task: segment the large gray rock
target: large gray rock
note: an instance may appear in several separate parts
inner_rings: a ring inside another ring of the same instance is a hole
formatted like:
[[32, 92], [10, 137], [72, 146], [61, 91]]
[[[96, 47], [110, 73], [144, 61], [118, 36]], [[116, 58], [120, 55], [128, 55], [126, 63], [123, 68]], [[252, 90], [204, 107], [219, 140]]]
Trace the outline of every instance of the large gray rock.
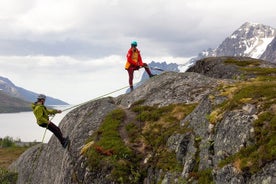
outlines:
[[215, 129], [216, 134], [214, 136], [214, 148], [215, 152], [214, 161], [215, 165], [219, 163], [220, 161], [225, 159], [225, 158], [238, 152], [242, 148], [246, 147], [252, 144], [252, 140], [254, 139], [254, 129], [252, 126], [254, 120], [255, 120], [253, 116], [247, 114], [246, 115], [244, 111], [234, 111], [227, 113], [222, 121], [218, 123]]
[[[43, 145], [43, 148], [39, 145], [30, 149], [22, 155], [21, 155], [19, 159], [10, 166], [10, 169], [19, 173], [18, 178], [18, 184], [24, 184], [28, 183], [33, 184], [41, 183], [46, 184], [62, 184], [77, 183], [80, 181], [86, 181], [83, 183], [91, 183], [85, 179], [88, 177], [87, 171], [84, 165], [85, 160], [80, 156], [80, 150], [89, 136], [98, 129], [105, 116], [116, 107], [111, 97], [99, 100], [86, 104], [69, 112], [61, 122], [60, 125], [61, 130], [64, 134], [69, 136], [71, 142], [69, 150], [63, 148], [55, 136], [52, 136], [48, 143]], [[106, 180], [102, 179], [99, 183]]]
[[[214, 57], [206, 58], [199, 60], [191, 67], [186, 71], [189, 72], [194, 72], [202, 74], [209, 77], [220, 79], [238, 79], [254, 77], [255, 75], [249, 72], [250, 73], [248, 73], [241, 69], [240, 68], [237, 64], [238, 62], [243, 63], [243, 62], [252, 63], [256, 62], [259, 65], [252, 65], [249, 67], [254, 68], [275, 68], [276, 64], [274, 63], [269, 62], [246, 57], [234, 57], [224, 56], [222, 57]], [[230, 61], [230, 63], [226, 63]], [[231, 61], [233, 61], [232, 65]]]
[[262, 170], [252, 176], [248, 181], [249, 184], [260, 184], [258, 183], [267, 184], [272, 184], [276, 183], [276, 161], [274, 161], [264, 166]]
[[221, 169], [217, 170], [214, 171], [214, 177], [217, 184], [245, 184], [243, 183], [252, 184], [272, 184], [276, 183], [276, 162], [274, 161], [264, 166], [262, 170], [251, 176], [240, 172], [236, 168], [231, 165], [230, 164], [225, 166]]
[[[106, 170], [95, 172], [91, 172], [87, 166], [86, 158], [80, 154], [80, 150], [85, 144], [87, 140], [100, 126], [108, 113], [117, 108], [128, 108], [136, 102], [140, 101], [144, 105], [155, 106], [164, 106], [179, 103], [198, 103], [197, 107], [187, 116], [179, 122], [179, 128], [187, 127], [189, 131], [181, 134], [172, 134], [167, 141], [167, 146], [183, 166], [182, 174], [168, 171], [163, 171], [155, 168], [149, 167], [147, 171], [147, 175], [144, 179], [144, 183], [155, 183], [159, 182], [166, 183], [191, 180], [196, 184], [196, 180], [189, 178], [191, 172], [212, 169], [214, 183], [266, 183], [270, 184], [275, 183], [275, 161], [265, 165], [262, 170], [252, 176], [238, 170], [230, 164], [218, 169], [217, 164], [228, 156], [236, 153], [241, 149], [253, 143], [254, 130], [252, 124], [258, 110], [256, 106], [252, 104], [246, 104], [239, 109], [227, 111], [221, 119], [215, 124], [211, 124], [208, 117], [213, 110], [228, 99], [218, 94], [217, 87], [222, 83], [233, 83], [234, 80], [207, 77], [201, 74], [192, 72], [180, 73], [168, 72], [152, 78], [146, 81], [131, 93], [126, 94], [113, 98], [109, 97], [89, 102], [69, 112], [61, 122], [60, 127], [63, 133], [71, 138], [71, 145], [69, 150], [64, 150], [61, 146], [57, 139], [53, 136], [47, 144], [39, 145], [31, 148], [21, 155], [19, 159], [10, 166], [10, 170], [17, 171], [19, 174], [17, 184], [23, 184], [27, 183], [34, 184], [40, 183], [47, 184], [72, 184], [83, 183], [108, 184], [114, 182], [109, 180], [110, 171]], [[208, 75], [213, 77], [217, 75]]]
[[132, 92], [121, 96], [116, 99], [117, 103], [125, 107], [129, 107], [131, 105], [135, 102], [140, 100], [144, 100], [144, 105], [154, 105], [165, 106], [170, 104], [181, 103], [195, 103], [200, 101], [200, 99], [211, 91], [219, 84], [221, 80], [211, 78], [195, 73], [188, 72], [184, 73], [168, 72], [161, 75], [152, 78], [148, 81], [144, 83]]

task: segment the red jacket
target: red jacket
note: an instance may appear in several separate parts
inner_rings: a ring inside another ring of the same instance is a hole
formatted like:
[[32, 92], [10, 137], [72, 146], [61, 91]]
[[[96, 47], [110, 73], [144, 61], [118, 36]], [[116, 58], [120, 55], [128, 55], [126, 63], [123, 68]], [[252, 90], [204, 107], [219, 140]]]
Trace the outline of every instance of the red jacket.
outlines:
[[[136, 47], [136, 51], [135, 53], [131, 50], [133, 49], [131, 47], [128, 51], [127, 55], [126, 58], [127, 56], [127, 61], [125, 67], [125, 69], [128, 69], [130, 65], [139, 66], [143, 66], [143, 62], [140, 54], [140, 52]], [[136, 52], [137, 55], [138, 53], [138, 56], [137, 61], [134, 57]]]

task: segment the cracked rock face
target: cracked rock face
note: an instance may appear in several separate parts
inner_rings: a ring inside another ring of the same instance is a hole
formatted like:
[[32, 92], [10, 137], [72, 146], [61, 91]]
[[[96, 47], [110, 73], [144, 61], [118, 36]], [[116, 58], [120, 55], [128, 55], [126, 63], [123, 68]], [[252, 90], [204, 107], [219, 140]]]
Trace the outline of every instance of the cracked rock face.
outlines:
[[[34, 184], [40, 183], [49, 184], [106, 183], [113, 183], [109, 180], [110, 170], [106, 169], [101, 172], [90, 172], [86, 164], [86, 158], [79, 154], [81, 149], [85, 144], [87, 140], [94, 132], [98, 130], [106, 115], [115, 109], [120, 108], [127, 109], [136, 102], [141, 101], [142, 105], [154, 106], [166, 106], [171, 104], [188, 103], [186, 104], [197, 103], [196, 107], [192, 112], [179, 122], [179, 128], [185, 126], [191, 131], [181, 134], [172, 134], [167, 141], [167, 147], [171, 152], [183, 166], [182, 172], [178, 173], [162, 171], [151, 168], [147, 169], [148, 174], [144, 180], [144, 183], [155, 183], [159, 182], [166, 183], [181, 181], [188, 181], [191, 173], [197, 170], [211, 170], [214, 183], [267, 183], [269, 184], [276, 183], [276, 172], [275, 161], [264, 166], [262, 170], [251, 176], [241, 172], [231, 164], [225, 166], [221, 168], [217, 166], [220, 161], [237, 152], [244, 147], [253, 144], [254, 129], [251, 124], [256, 118], [256, 107], [252, 104], [245, 104], [240, 110], [227, 111], [221, 119], [215, 124], [210, 123], [208, 117], [215, 107], [226, 101], [227, 97], [216, 96], [216, 88], [222, 83], [227, 83], [232, 82], [232, 77], [237, 74], [236, 68], [231, 68], [227, 74], [222, 71], [216, 71], [220, 74], [215, 74], [215, 69], [223, 68], [223, 65], [211, 63], [208, 71], [205, 65], [198, 68], [197, 73], [192, 72], [180, 73], [168, 72], [152, 78], [146, 81], [132, 92], [115, 98], [109, 97], [90, 102], [74, 109], [66, 115], [60, 124], [61, 131], [70, 137], [71, 141], [70, 150], [63, 149], [54, 135], [47, 144], [35, 146], [26, 151], [20, 158], [11, 165], [10, 170], [18, 171], [18, 184], [23, 184], [27, 183]], [[272, 106], [272, 111], [276, 108]], [[213, 98], [209, 97], [213, 94]]]
[[141, 100], [145, 100], [144, 105], [154, 105], [165, 106], [170, 104], [179, 103], [194, 103], [198, 102], [201, 98], [210, 92], [216, 86], [220, 83], [220, 80], [215, 79], [211, 78], [195, 73], [177, 73], [170, 72], [151, 78], [151, 80], [147, 81], [140, 86], [132, 92], [125, 95], [119, 96], [121, 97], [116, 98], [117, 103], [125, 107], [127, 107], [137, 101]]

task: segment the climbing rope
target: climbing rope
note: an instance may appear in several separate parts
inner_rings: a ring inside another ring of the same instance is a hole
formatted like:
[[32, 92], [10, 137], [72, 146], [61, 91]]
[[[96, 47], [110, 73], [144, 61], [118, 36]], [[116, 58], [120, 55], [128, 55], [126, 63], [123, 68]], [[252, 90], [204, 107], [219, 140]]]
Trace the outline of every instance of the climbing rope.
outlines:
[[[41, 145], [39, 149], [38, 153], [37, 153], [32, 165], [32, 171], [30, 175], [29, 176], [28, 182], [26, 183], [30, 183], [32, 179], [34, 172], [34, 171], [36, 167], [34, 167], [34, 163], [36, 163], [38, 158], [39, 158], [42, 152], [44, 140], [45, 140], [46, 134], [48, 127], [48, 123], [46, 128], [45, 126], [45, 130], [42, 138]], [[116, 90], [110, 92], [97, 97], [88, 101], [78, 104], [62, 110], [63, 112], [86, 104], [91, 102], [102, 98], [106, 96], [122, 90], [128, 88], [129, 88], [129, 86], [125, 86], [125, 87], [120, 88]], [[49, 121], [53, 121], [51, 120], [56, 116], [54, 115], [49, 119]]]
[[[108, 95], [110, 95], [117, 92], [130, 87], [128, 86], [130, 85], [128, 85], [110, 92], [97, 97], [88, 101], [78, 104], [62, 110], [63, 112], [66, 111], [70, 110], [77, 107], [87, 104], [91, 102], [102, 98]], [[30, 175], [29, 176], [28, 182], [26, 183], [30, 183], [32, 179], [34, 173], [35, 167], [33, 167], [35, 162], [37, 162], [37, 160], [40, 156], [42, 152], [43, 145], [44, 139], [45, 141], [46, 134], [48, 127], [48, 123], [47, 126], [45, 129], [42, 139], [40, 148], [38, 152], [38, 154], [36, 154], [36, 156], [33, 162], [32, 167], [32, 171]], [[151, 68], [154, 70], [164, 71], [166, 71], [158, 68]], [[54, 114], [50, 119], [49, 121], [53, 121], [52, 120], [55, 116]], [[137, 83], [133, 84], [135, 85], [139, 83], [138, 81]]]
[[150, 67], [151, 70], [156, 70], [160, 71], [165, 72], [166, 70], [156, 67]]
[[130, 87], [128, 86], [124, 86], [126, 87], [123, 87], [119, 89], [113, 91], [97, 97], [88, 101], [75, 105], [70, 107], [63, 110], [61, 111], [67, 111], [74, 108], [84, 105], [91, 102], [102, 98], [106, 96], [122, 90]]
[[[34, 172], [34, 171], [36, 167], [34, 167], [34, 163], [36, 163], [38, 158], [39, 158], [42, 152], [44, 140], [45, 140], [46, 134], [48, 127], [49, 123], [48, 123], [45, 129], [42, 139], [40, 147], [38, 153], [36, 155], [32, 165], [32, 171], [30, 175], [29, 176], [27, 183], [28, 184], [31, 182]], [[53, 119], [55, 115], [53, 115], [50, 119], [49, 121], [53, 121], [51, 120]]]

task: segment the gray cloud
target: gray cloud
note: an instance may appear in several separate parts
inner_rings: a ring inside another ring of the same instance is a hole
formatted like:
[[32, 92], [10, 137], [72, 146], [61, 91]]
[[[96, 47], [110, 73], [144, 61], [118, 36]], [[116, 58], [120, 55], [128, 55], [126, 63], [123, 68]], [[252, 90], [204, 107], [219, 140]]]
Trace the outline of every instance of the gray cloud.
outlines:
[[[276, 3], [272, 0], [265, 0], [243, 1], [235, 0], [230, 2], [218, 0], [205, 1], [201, 0], [187, 1], [165, 1], [161, 0], [143, 1], [114, 0], [90, 1], [81, 0], [77, 3], [71, 0], [69, 1], [48, 1], [34, 0], [29, 2], [29, 10], [23, 2], [16, 4], [16, 10], [12, 11], [10, 3], [8, 10], [0, 15], [0, 55], [50, 55], [55, 56], [64, 55], [82, 57], [102, 57], [115, 54], [120, 55], [124, 54], [129, 46], [129, 42], [134, 39], [140, 43], [140, 47], [147, 56], [166, 56], [170, 55], [178, 57], [186, 57], [193, 56], [202, 50], [210, 47], [214, 48], [226, 37], [246, 21], [251, 21], [276, 26], [275, 20], [276, 16], [272, 7]], [[14, 5], [16, 1], [11, 1]], [[260, 9], [260, 2], [262, 6]]]
[[[127, 74], [124, 68], [126, 53], [132, 40], [137, 40], [144, 62], [155, 61], [185, 63], [189, 57], [195, 56], [202, 50], [216, 47], [228, 36], [244, 23], [248, 21], [259, 23], [276, 27], [275, 0], [190, 0], [141, 0], [137, 1], [131, 0], [45, 0], [0, 1], [0, 74], [7, 77], [21, 87], [37, 92], [42, 92], [62, 99], [71, 103], [78, 103], [123, 86], [128, 85]], [[139, 81], [139, 74], [136, 80]]]

